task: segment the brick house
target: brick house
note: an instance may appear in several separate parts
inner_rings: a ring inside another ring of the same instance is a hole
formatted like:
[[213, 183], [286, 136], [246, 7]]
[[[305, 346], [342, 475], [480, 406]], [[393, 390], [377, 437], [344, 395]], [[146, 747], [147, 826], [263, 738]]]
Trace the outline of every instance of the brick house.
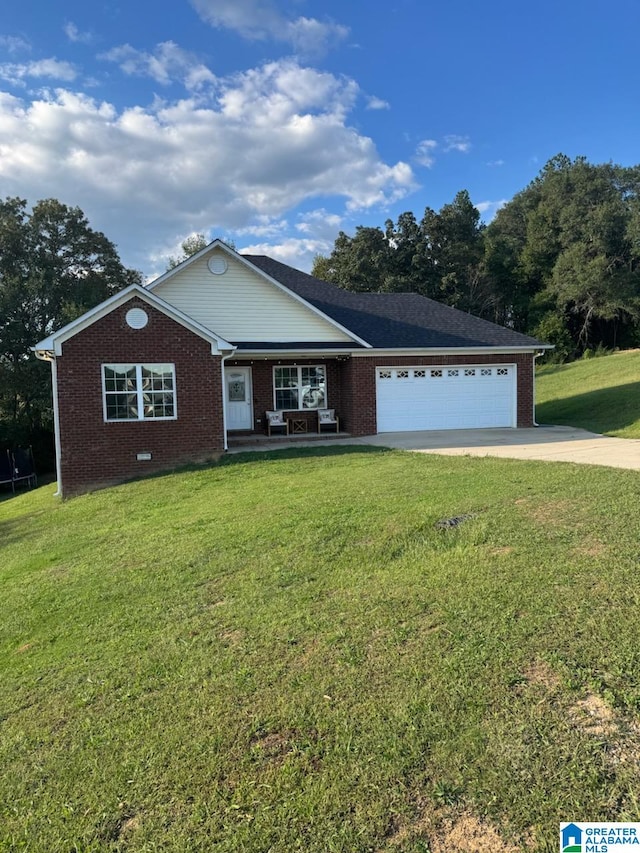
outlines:
[[281, 411], [307, 431], [318, 431], [318, 409], [331, 407], [339, 414], [341, 428], [354, 436], [405, 430], [532, 426], [534, 422], [534, 358], [545, 344], [415, 294], [350, 293], [264, 256], [240, 255], [218, 240], [144, 287], [133, 284], [34, 346], [35, 355], [52, 363], [57, 464], [59, 492], [65, 497], [177, 465], [214, 459], [225, 451], [230, 437], [264, 432], [266, 411]]

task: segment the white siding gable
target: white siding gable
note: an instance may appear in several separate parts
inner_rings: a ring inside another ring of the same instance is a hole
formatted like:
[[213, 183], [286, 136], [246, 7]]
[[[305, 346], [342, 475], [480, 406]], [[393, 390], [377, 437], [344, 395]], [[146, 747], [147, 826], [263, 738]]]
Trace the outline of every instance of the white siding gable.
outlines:
[[[252, 341], [291, 342], [346, 342], [352, 340], [347, 334], [256, 272], [225, 252], [215, 249], [154, 288], [154, 293], [218, 335], [232, 342]], [[210, 258], [219, 256], [229, 264], [223, 275], [212, 274], [207, 265]]]

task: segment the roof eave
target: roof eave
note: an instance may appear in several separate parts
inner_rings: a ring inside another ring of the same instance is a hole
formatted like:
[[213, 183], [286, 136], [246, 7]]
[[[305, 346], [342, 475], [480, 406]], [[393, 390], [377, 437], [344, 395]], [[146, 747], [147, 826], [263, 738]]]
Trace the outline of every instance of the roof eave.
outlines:
[[243, 349], [238, 346], [234, 358], [239, 359], [252, 358], [257, 357], [262, 359], [320, 357], [327, 358], [343, 356], [357, 357], [412, 356], [419, 356], [458, 354], [462, 355], [505, 354], [503, 355], [534, 353], [544, 350], [553, 349], [552, 345], [513, 346], [479, 346], [457, 347], [383, 347], [363, 349], [354, 349], [349, 347], [302, 349], [298, 348], [286, 349], [260, 348]]
[[457, 347], [444, 346], [438, 347], [374, 347], [365, 351], [360, 350], [352, 352], [353, 356], [370, 357], [374, 355], [415, 355], [422, 354], [427, 355], [450, 354], [473, 354], [496, 353], [505, 354], [534, 353], [542, 350], [553, 349], [553, 345], [543, 344], [532, 344], [524, 346], [502, 345], [473, 345]]
[[[246, 349], [237, 348], [234, 357], [238, 359], [253, 358], [257, 357], [263, 359], [288, 358], [306, 358], [311, 357], [316, 358], [321, 357], [325, 359], [338, 357], [351, 356], [354, 352], [353, 348], [348, 346], [331, 349], [322, 348], [312, 349], [256, 349]], [[363, 352], [371, 353], [370, 349]]]

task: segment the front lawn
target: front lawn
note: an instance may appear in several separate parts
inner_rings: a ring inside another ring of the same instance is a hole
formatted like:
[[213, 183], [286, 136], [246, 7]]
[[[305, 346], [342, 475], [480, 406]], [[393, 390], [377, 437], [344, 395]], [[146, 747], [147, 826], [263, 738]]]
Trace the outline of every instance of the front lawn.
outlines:
[[[638, 820], [640, 671], [638, 476], [635, 472], [509, 460], [442, 457], [362, 448], [317, 448], [304, 451], [234, 456], [223, 465], [158, 477], [59, 504], [50, 485], [0, 502], [0, 851], [122, 851], [407, 853], [556, 851], [560, 820]], [[459, 525], [439, 529], [436, 521], [468, 515]]]

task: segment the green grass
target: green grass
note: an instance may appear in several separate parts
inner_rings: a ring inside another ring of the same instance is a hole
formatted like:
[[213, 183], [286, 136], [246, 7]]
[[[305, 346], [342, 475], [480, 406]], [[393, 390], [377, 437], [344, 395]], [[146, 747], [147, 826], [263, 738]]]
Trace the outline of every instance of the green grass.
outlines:
[[539, 423], [572, 425], [600, 433], [627, 438], [640, 438], [640, 350], [633, 350], [563, 365], [545, 365], [538, 369], [536, 377], [536, 393], [537, 401], [536, 416]]
[[[560, 820], [640, 820], [635, 722], [640, 708], [639, 480], [635, 472], [506, 460], [441, 457], [358, 448], [234, 456], [227, 464], [150, 479], [60, 503], [47, 486], [0, 502], [0, 851], [153, 851], [425, 853], [442, 816], [475, 815], [520, 848], [555, 852]], [[577, 713], [577, 702], [589, 694], [602, 698], [615, 713], [615, 728], [598, 733]], [[456, 529], [437, 530], [435, 521], [464, 514], [476, 514]]]

